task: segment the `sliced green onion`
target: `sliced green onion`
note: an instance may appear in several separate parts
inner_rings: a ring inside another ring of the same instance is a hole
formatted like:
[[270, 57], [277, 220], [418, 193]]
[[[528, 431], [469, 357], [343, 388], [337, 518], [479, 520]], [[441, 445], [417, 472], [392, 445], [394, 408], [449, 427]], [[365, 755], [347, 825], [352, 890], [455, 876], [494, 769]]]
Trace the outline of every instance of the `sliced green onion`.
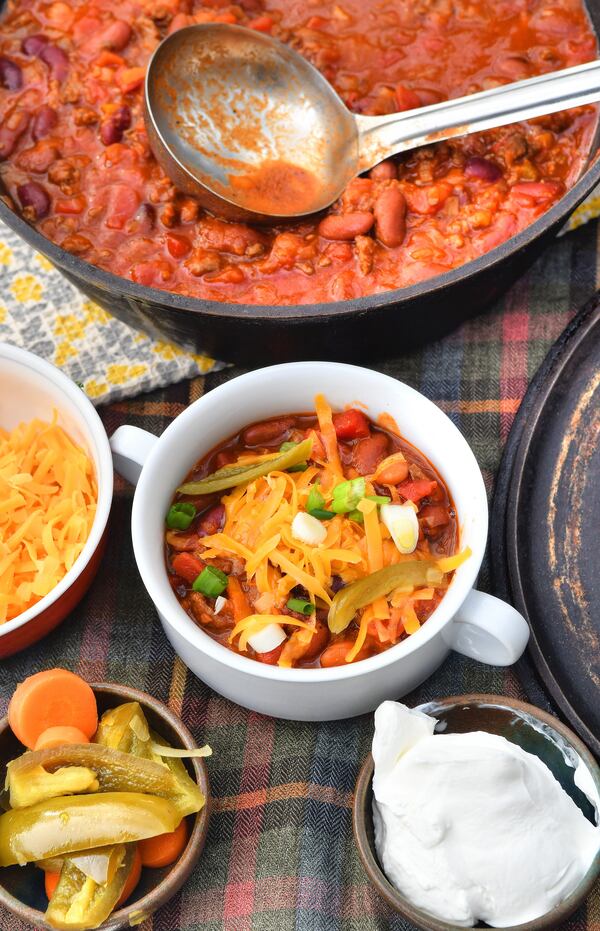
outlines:
[[320, 520], [330, 520], [336, 516], [335, 512], [321, 508], [314, 508], [307, 511], [310, 515]]
[[364, 524], [364, 517], [361, 511], [357, 509], [350, 511], [347, 515], [348, 518], [360, 524]]
[[290, 610], [307, 616], [315, 612], [315, 605], [306, 600], [297, 598], [292, 598], [287, 601], [287, 606]]
[[366, 484], [364, 477], [360, 477], [343, 482], [336, 486], [333, 491], [333, 499], [331, 505], [331, 509], [336, 513], [345, 513], [355, 510], [361, 499], [365, 498]]
[[375, 495], [367, 495], [366, 500], [374, 501], [377, 505], [384, 505], [390, 503], [391, 498], [387, 496]]
[[291, 472], [301, 472], [305, 471], [308, 467], [308, 463], [306, 460], [295, 465], [288, 467], [286, 471]]
[[313, 485], [308, 496], [306, 503], [306, 509], [309, 513], [316, 509], [320, 509], [324, 508], [325, 500], [323, 496], [317, 487]]
[[215, 598], [223, 593], [227, 586], [228, 582], [228, 578], [226, 574], [216, 567], [207, 565], [194, 581], [192, 585], [192, 589], [209, 597]]
[[170, 507], [169, 511], [166, 518], [166, 523], [169, 529], [178, 530], [187, 530], [191, 524], [197, 513], [194, 505], [188, 502], [178, 502]]

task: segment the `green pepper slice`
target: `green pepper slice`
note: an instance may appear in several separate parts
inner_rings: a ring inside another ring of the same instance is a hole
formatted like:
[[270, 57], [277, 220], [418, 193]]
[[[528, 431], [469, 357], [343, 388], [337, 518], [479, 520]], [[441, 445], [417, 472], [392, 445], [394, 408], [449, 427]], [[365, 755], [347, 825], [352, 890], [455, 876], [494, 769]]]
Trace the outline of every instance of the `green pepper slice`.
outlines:
[[131, 869], [135, 852], [135, 844], [130, 844], [121, 848], [120, 863], [113, 876], [106, 884], [100, 884], [80, 870], [70, 858], [66, 859], [62, 868], [58, 884], [51, 898], [45, 914], [46, 921], [53, 927], [65, 931], [86, 931], [97, 928], [110, 916], [122, 892]]
[[149, 747], [150, 738], [147, 722], [141, 707], [138, 702], [128, 702], [107, 711], [102, 716], [93, 742], [127, 753], [131, 753], [138, 757], [151, 758]]
[[[39, 751], [29, 751], [9, 763], [7, 767], [7, 785], [13, 810], [33, 804], [28, 798], [36, 796], [36, 803], [61, 795], [72, 794], [76, 791], [109, 792], [135, 792], [158, 796], [172, 802], [182, 817], [201, 810], [205, 802], [204, 794], [189, 776], [190, 785], [183, 786], [159, 757], [152, 759], [136, 756], [96, 744], [76, 745], [66, 745]], [[74, 781], [68, 777], [72, 770], [91, 773], [95, 783], [95, 788], [73, 789]], [[43, 788], [49, 793], [42, 797]], [[150, 734], [148, 730], [148, 744], [150, 748]], [[45, 774], [45, 781], [39, 774]]]
[[166, 799], [135, 792], [108, 792], [79, 796], [68, 796], [39, 803], [28, 808], [6, 812], [0, 816], [0, 867], [26, 863], [107, 845], [132, 842], [175, 830], [182, 819], [174, 804]]
[[429, 571], [436, 569], [436, 561], [424, 559], [405, 562], [388, 566], [348, 585], [335, 594], [328, 615], [328, 625], [331, 633], [339, 633], [346, 629], [358, 610], [368, 605], [378, 598], [385, 596], [397, 588], [405, 586], [415, 587], [427, 584]]
[[222, 468], [200, 480], [183, 484], [176, 491], [181, 494], [194, 495], [204, 495], [224, 490], [256, 479], [273, 471], [283, 471], [306, 461], [311, 457], [313, 440], [309, 438], [267, 460], [247, 465], [233, 463]]
[[112, 879], [122, 859], [124, 845], [110, 845], [90, 850], [85, 850], [65, 856], [54, 857], [36, 862], [36, 866], [46, 872], [60, 873], [64, 864], [67, 859], [86, 875], [90, 877], [100, 884], [105, 884]]
[[[100, 788], [94, 770], [86, 766], [69, 764], [55, 769], [51, 773], [42, 765], [32, 760], [25, 773], [17, 775], [19, 771], [18, 762], [24, 758], [20, 757], [7, 765], [6, 787], [10, 793], [10, 808], [15, 809], [24, 808], [50, 798], [87, 792], [97, 792]], [[22, 755], [34, 757], [34, 753]]]

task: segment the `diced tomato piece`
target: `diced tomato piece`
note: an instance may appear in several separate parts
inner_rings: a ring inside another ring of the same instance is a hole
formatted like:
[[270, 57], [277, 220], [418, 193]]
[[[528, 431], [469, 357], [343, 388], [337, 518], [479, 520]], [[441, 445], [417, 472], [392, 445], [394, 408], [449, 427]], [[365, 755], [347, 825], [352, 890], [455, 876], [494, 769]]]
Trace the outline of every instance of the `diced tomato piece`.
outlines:
[[402, 84], [398, 84], [395, 89], [395, 95], [397, 106], [399, 111], [406, 111], [421, 107], [421, 101], [416, 92]]
[[333, 414], [333, 422], [338, 440], [351, 440], [356, 438], [369, 436], [370, 431], [368, 419], [363, 412], [356, 409], [351, 409]]
[[285, 641], [274, 649], [270, 651], [262, 653], [256, 653], [256, 659], [263, 663], [273, 665], [277, 663], [282, 652]]
[[141, 67], [132, 67], [122, 70], [118, 75], [118, 81], [123, 93], [128, 93], [140, 87], [145, 78], [145, 69]]
[[267, 15], [263, 15], [251, 20], [248, 24], [249, 27], [262, 32], [269, 33], [273, 26], [274, 22], [271, 16]]
[[139, 196], [135, 189], [126, 184], [121, 183], [111, 184], [109, 191], [107, 203], [106, 218], [105, 223], [108, 228], [113, 229], [122, 230], [127, 220], [132, 218], [139, 206]]
[[171, 565], [176, 574], [188, 582], [192, 583], [203, 570], [206, 567], [202, 561], [190, 553], [182, 552], [173, 558]]
[[422, 499], [430, 495], [437, 487], [437, 481], [421, 480], [409, 480], [397, 486], [398, 491], [401, 496], [416, 503]]
[[87, 205], [87, 199], [82, 195], [77, 195], [67, 198], [57, 199], [54, 204], [54, 209], [56, 213], [67, 215], [71, 214], [74, 215], [81, 214], [85, 209]]
[[166, 237], [166, 244], [169, 252], [173, 258], [181, 258], [188, 254], [191, 249], [191, 244], [189, 239], [186, 236], [169, 233]]

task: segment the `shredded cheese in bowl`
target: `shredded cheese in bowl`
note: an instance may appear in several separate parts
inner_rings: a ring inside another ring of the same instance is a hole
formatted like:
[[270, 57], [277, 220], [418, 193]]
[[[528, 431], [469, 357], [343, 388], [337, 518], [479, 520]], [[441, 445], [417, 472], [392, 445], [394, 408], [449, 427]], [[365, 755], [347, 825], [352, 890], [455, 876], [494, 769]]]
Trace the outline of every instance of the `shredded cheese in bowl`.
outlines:
[[95, 518], [97, 502], [97, 485], [93, 463], [84, 450], [76, 444], [58, 424], [56, 411], [51, 424], [37, 419], [19, 425], [10, 432], [0, 428], [0, 624], [13, 619], [35, 604], [55, 587], [72, 567], [85, 546]]

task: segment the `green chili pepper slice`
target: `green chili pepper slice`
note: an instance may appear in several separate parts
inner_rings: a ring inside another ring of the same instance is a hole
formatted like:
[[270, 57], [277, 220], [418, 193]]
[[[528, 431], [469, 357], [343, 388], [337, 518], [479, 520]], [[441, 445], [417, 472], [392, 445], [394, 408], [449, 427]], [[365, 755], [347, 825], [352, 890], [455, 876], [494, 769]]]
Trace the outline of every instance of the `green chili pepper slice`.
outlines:
[[121, 848], [119, 865], [113, 877], [106, 884], [100, 884], [80, 870], [70, 858], [65, 859], [58, 883], [50, 900], [45, 916], [49, 925], [62, 931], [85, 931], [96, 928], [110, 916], [123, 890], [131, 869], [135, 853], [135, 844], [129, 844]]
[[[178, 780], [163, 762], [136, 756], [96, 744], [82, 745], [66, 745], [39, 751], [29, 751], [9, 763], [7, 769], [7, 782], [12, 809], [22, 808], [51, 798], [76, 792], [135, 792], [159, 796], [172, 802], [182, 817], [201, 810], [205, 802], [203, 793], [193, 780], [183, 788]], [[85, 784], [82, 789], [72, 788], [74, 782], [69, 777], [70, 770], [92, 773], [93, 785]], [[41, 796], [43, 789], [48, 794]]]
[[141, 757], [151, 758], [149, 729], [143, 712], [138, 702], [128, 702], [106, 711], [102, 716], [94, 739], [95, 743], [115, 749]]
[[328, 616], [328, 627], [333, 634], [345, 630], [359, 609], [388, 594], [398, 587], [407, 586], [415, 587], [427, 584], [429, 571], [436, 568], [436, 562], [432, 560], [415, 560], [386, 567], [346, 586], [335, 594]]
[[112, 844], [132, 842], [175, 830], [182, 818], [172, 802], [160, 797], [134, 792], [108, 792], [79, 796], [69, 796], [42, 802], [24, 809], [8, 811], [0, 816], [0, 867], [16, 865]]
[[309, 438], [278, 454], [273, 458], [261, 462], [244, 465], [235, 463], [225, 466], [208, 476], [200, 480], [183, 484], [176, 491], [181, 494], [198, 495], [209, 494], [230, 488], [253, 480], [274, 471], [284, 471], [308, 460], [312, 451], [313, 440]]

